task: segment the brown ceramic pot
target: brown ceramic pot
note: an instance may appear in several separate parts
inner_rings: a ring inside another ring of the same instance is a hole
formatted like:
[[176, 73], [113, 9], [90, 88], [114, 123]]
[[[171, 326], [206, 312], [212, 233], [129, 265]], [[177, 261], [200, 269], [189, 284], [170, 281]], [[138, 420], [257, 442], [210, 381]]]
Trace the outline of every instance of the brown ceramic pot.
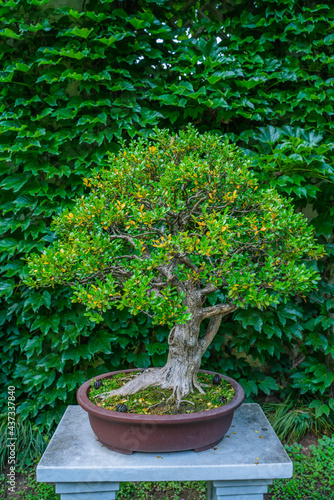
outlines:
[[[111, 450], [126, 454], [131, 454], [135, 451], [156, 453], [192, 450], [197, 452], [205, 450], [219, 443], [225, 435], [231, 424], [234, 412], [243, 402], [245, 395], [241, 386], [235, 380], [223, 375], [219, 375], [229, 382], [235, 389], [235, 396], [229, 403], [221, 407], [196, 413], [172, 415], [146, 415], [117, 412], [101, 408], [90, 401], [87, 394], [93, 380], [97, 380], [111, 377], [120, 372], [110, 372], [96, 377], [86, 382], [80, 386], [77, 392], [77, 399], [79, 404], [89, 415], [91, 427], [101, 443]], [[204, 373], [215, 375], [215, 372], [199, 370]], [[122, 370], [123, 374], [138, 370]]]

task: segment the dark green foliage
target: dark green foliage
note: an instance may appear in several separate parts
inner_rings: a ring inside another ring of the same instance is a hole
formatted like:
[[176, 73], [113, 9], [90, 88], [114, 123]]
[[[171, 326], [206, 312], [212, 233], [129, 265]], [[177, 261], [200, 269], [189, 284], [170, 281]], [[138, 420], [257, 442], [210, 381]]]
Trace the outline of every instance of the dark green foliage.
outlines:
[[166, 482], [160, 481], [162, 482], [125, 483], [121, 483], [119, 492], [117, 496], [117, 500], [126, 500], [130, 498], [138, 500], [183, 500], [188, 498], [194, 500], [205, 500], [207, 497], [207, 485], [206, 481], [194, 481], [176, 482], [172, 481]]
[[[48, 436], [40, 431], [37, 426], [28, 421], [24, 421], [19, 418], [16, 422], [15, 434], [16, 438], [16, 467], [26, 467], [31, 465], [35, 460], [40, 458], [46, 447], [49, 440]], [[8, 431], [8, 419], [7, 414], [0, 414], [0, 440], [2, 444], [0, 451], [0, 472], [7, 466], [9, 448], [5, 445], [10, 442], [11, 437]]]
[[261, 169], [264, 182], [271, 183], [280, 193], [292, 196], [297, 210], [306, 213], [329, 256], [317, 265], [323, 277], [317, 291], [300, 301], [262, 312], [248, 309], [233, 323], [229, 318], [215, 341], [207, 366], [241, 377], [248, 395], [261, 390], [266, 393], [288, 383], [291, 367], [296, 391], [314, 393], [325, 413], [333, 409], [333, 254], [333, 125], [334, 8], [331, 2], [324, 3], [271, 0], [222, 2], [217, 14], [204, 0], [191, 4], [166, 0], [129, 2], [103, 0], [61, 8], [56, 13], [42, 0], [10, 0], [0, 5], [0, 132], [1, 278], [0, 289], [1, 299], [0, 326], [1, 385], [15, 384], [21, 413], [46, 426], [57, 420], [67, 404], [73, 403], [76, 388], [82, 381], [99, 373], [123, 367], [163, 365], [166, 357], [168, 328], [152, 327], [149, 318], [138, 316], [134, 319], [125, 311], [110, 312], [102, 325], [94, 326], [63, 290], [55, 289], [52, 294], [28, 290], [20, 284], [27, 271], [23, 260], [32, 252], [41, 251], [54, 237], [48, 228], [52, 216], [71, 206], [73, 198], [84, 193], [82, 178], [103, 161], [106, 149], [117, 150], [119, 140], [145, 134], [156, 124], [175, 130], [192, 121], [200, 131], [211, 130], [228, 134], [252, 156], [255, 168]]
[[264, 403], [263, 408], [279, 439], [289, 444], [297, 442], [306, 435], [312, 432], [318, 436], [325, 432], [329, 435], [332, 435], [334, 431], [334, 413], [332, 412], [327, 415], [318, 412], [318, 408], [314, 409], [314, 400], [310, 403], [309, 398], [303, 397], [297, 400], [290, 394], [283, 403]]
[[310, 454], [306, 453], [301, 445], [287, 446], [286, 449], [293, 463], [294, 469], [294, 474], [292, 479], [283, 479], [275, 481], [273, 486], [270, 487], [270, 491], [272, 500], [333, 500], [334, 496], [333, 490], [334, 484], [334, 438], [325, 436], [319, 440], [318, 447], [310, 445]]

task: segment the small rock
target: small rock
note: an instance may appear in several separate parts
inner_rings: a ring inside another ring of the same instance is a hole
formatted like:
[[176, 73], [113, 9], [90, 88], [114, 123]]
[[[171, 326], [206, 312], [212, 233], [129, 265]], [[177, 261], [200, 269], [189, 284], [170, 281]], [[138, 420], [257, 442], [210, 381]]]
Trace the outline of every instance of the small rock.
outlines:
[[119, 403], [116, 407], [116, 411], [121, 412], [127, 412], [127, 406], [125, 404]]

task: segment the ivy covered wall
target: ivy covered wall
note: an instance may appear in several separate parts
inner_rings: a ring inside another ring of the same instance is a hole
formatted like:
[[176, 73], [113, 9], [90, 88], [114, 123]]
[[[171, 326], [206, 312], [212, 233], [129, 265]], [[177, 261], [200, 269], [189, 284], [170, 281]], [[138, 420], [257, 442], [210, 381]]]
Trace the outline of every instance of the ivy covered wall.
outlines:
[[[0, 330], [1, 386], [16, 385], [21, 413], [48, 427], [58, 420], [66, 405], [74, 402], [77, 385], [95, 374], [123, 367], [161, 365], [166, 358], [168, 329], [153, 327], [145, 316], [133, 318], [126, 312], [116, 311], [108, 315], [101, 326], [90, 323], [80, 308], [71, 304], [68, 291], [58, 288], [33, 291], [22, 286], [21, 281], [26, 272], [25, 258], [31, 252], [40, 251], [55, 239], [49, 228], [51, 218], [86, 190], [82, 180], [95, 167], [105, 161], [107, 151], [116, 151], [121, 141], [148, 134], [155, 125], [177, 131], [191, 121], [201, 132], [209, 130], [228, 135], [253, 157], [254, 167], [260, 170], [263, 180], [294, 199], [296, 210], [304, 210], [329, 255], [318, 265], [323, 278], [318, 290], [303, 301], [295, 300], [274, 310], [263, 311], [247, 309], [226, 320], [207, 355], [206, 366], [226, 372], [242, 382], [248, 395], [289, 386], [313, 396], [312, 404], [319, 414], [328, 413], [333, 404], [334, 301], [333, 296], [333, 196], [334, 8], [331, 3], [301, 2], [294, 0], [228, 0], [219, 2], [152, 0], [100, 0], [82, 1], [0, 0], [0, 201], [2, 216], [0, 223], [1, 295]], [[220, 299], [217, 294], [209, 298], [214, 303]]]

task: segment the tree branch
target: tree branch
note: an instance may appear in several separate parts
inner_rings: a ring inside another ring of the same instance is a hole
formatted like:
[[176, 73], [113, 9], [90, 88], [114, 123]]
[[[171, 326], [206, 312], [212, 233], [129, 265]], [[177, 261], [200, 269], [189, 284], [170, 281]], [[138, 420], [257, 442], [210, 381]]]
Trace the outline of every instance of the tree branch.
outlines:
[[75, 281], [69, 281], [63, 280], [58, 283], [62, 284], [66, 284], [70, 286], [74, 286], [79, 284], [83, 285], [92, 284], [96, 283], [97, 280], [105, 280], [107, 274], [110, 274], [119, 280], [120, 284], [131, 277], [132, 274], [128, 271], [117, 266], [110, 266], [82, 278], [78, 277], [77, 279], [75, 276]]
[[197, 266], [191, 262], [190, 258], [183, 254], [176, 254], [175, 257], [176, 258], [178, 259], [188, 267], [198, 274], [199, 270]]
[[121, 259], [125, 259], [134, 260], [132, 259], [143, 260], [141, 259], [140, 258], [140, 257], [134, 254], [132, 255], [124, 255], [112, 257], [112, 260]]
[[206, 330], [204, 337], [200, 339], [199, 343], [202, 354], [203, 354], [211, 343], [215, 336], [218, 330], [221, 323], [222, 317], [223, 319], [224, 314], [216, 314], [218, 315], [212, 317]]
[[219, 289], [220, 287], [221, 286], [216, 286], [213, 284], [209, 284], [204, 288], [200, 290], [200, 293], [202, 297], [215, 291]]
[[133, 238], [127, 235], [121, 235], [115, 234], [117, 235], [110, 235], [109, 238], [111, 240], [122, 239], [128, 241], [135, 249], [136, 247], [136, 246], [133, 240]]
[[211, 307], [207, 307], [200, 310], [199, 313], [201, 320], [214, 316], [222, 314], [224, 316], [234, 311], [238, 307], [234, 304], [228, 303], [222, 303], [224, 304], [219, 304]]

